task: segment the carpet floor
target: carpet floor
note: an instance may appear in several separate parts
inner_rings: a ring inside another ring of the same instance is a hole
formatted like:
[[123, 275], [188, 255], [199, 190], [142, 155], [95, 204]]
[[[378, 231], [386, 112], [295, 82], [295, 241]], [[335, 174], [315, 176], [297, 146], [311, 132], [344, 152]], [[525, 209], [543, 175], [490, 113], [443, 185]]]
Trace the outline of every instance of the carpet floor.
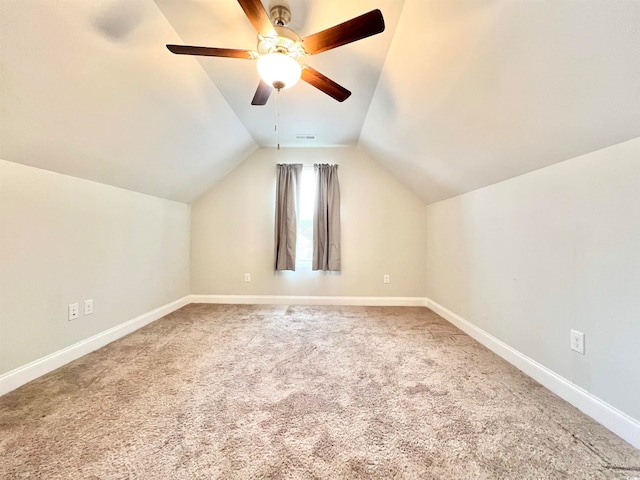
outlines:
[[0, 397], [0, 479], [446, 479], [640, 479], [640, 452], [529, 378], [427, 308], [389, 307], [269, 306], [191, 304], [126, 337]]

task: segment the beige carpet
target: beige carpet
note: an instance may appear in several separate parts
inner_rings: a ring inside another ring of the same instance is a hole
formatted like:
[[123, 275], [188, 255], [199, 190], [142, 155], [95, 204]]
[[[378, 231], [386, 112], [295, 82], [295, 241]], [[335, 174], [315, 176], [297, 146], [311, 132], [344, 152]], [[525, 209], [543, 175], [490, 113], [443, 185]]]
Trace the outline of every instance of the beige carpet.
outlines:
[[640, 478], [640, 452], [557, 397], [426, 308], [190, 305], [135, 333], [0, 398], [0, 478], [85, 479], [349, 479], [353, 478], [416, 479]]

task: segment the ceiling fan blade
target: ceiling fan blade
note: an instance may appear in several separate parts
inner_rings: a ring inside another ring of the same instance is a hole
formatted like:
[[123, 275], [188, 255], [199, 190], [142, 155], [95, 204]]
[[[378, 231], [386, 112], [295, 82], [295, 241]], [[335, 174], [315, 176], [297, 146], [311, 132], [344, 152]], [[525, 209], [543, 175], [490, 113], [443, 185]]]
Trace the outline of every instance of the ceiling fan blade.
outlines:
[[168, 44], [167, 47], [171, 52], [175, 54], [196, 55], [201, 56], [224, 57], [232, 58], [251, 59], [253, 58], [252, 52], [248, 50], [232, 49], [223, 48], [205, 47], [181, 45], [174, 45]]
[[351, 94], [351, 92], [311, 67], [308, 66], [303, 68], [301, 75], [301, 79], [325, 93], [340, 102], [342, 102], [348, 98]]
[[274, 88], [270, 86], [265, 82], [261, 80], [256, 91], [252, 101], [250, 105], [264, 105], [266, 104], [271, 93]]
[[260, 0], [238, 0], [238, 2], [255, 29], [259, 34], [265, 37], [270, 35], [274, 30], [270, 20], [270, 18]]
[[384, 19], [380, 10], [376, 9], [347, 21], [343, 23], [304, 38], [302, 44], [305, 51], [309, 54], [316, 54], [377, 34], [383, 32], [385, 28]]

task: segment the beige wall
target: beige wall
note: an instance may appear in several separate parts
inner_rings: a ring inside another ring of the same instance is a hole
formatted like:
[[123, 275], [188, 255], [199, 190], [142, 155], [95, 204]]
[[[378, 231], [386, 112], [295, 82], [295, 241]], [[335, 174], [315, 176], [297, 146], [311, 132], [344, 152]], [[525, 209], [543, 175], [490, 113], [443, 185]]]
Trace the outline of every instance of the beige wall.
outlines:
[[[190, 210], [188, 205], [0, 160], [0, 375], [55, 352], [189, 294], [189, 256]], [[67, 321], [67, 305], [76, 302], [83, 303], [85, 299], [94, 299], [94, 314], [71, 321]]]
[[[260, 149], [192, 205], [192, 231], [191, 290], [193, 294], [242, 295], [355, 296], [406, 297], [423, 296], [426, 277], [426, 206], [422, 201], [358, 148], [329, 148], [325, 149]], [[276, 163], [334, 163], [338, 164], [341, 193], [342, 247], [343, 271], [339, 273], [312, 272], [309, 265], [295, 271], [274, 273], [273, 236]], [[391, 274], [391, 284], [383, 284], [383, 274]], [[244, 273], [251, 273], [252, 282], [244, 283]]]
[[[635, 139], [429, 206], [428, 211], [427, 296], [453, 312], [630, 416], [640, 421], [640, 139]], [[570, 328], [586, 333], [586, 356], [573, 352], [569, 349]]]

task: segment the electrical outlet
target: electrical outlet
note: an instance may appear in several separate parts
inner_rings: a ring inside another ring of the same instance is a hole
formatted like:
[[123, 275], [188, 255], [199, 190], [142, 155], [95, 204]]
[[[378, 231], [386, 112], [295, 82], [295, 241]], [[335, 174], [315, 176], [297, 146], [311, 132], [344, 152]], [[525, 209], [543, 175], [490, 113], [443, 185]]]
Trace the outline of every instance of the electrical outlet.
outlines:
[[245, 273], [244, 276], [244, 281], [247, 282], [251, 282], [251, 274], [249, 273]]
[[571, 330], [570, 341], [570, 346], [571, 350], [575, 351], [583, 355], [585, 354], [585, 337], [584, 333], [575, 330]]
[[383, 279], [383, 283], [385, 284], [389, 284], [390, 282], [390, 275], [388, 274], [384, 274]]
[[92, 314], [94, 310], [93, 299], [88, 299], [90, 300], [85, 300], [84, 305], [84, 316]]
[[79, 305], [78, 303], [68, 304], [68, 320], [74, 320], [78, 318], [79, 318]]

